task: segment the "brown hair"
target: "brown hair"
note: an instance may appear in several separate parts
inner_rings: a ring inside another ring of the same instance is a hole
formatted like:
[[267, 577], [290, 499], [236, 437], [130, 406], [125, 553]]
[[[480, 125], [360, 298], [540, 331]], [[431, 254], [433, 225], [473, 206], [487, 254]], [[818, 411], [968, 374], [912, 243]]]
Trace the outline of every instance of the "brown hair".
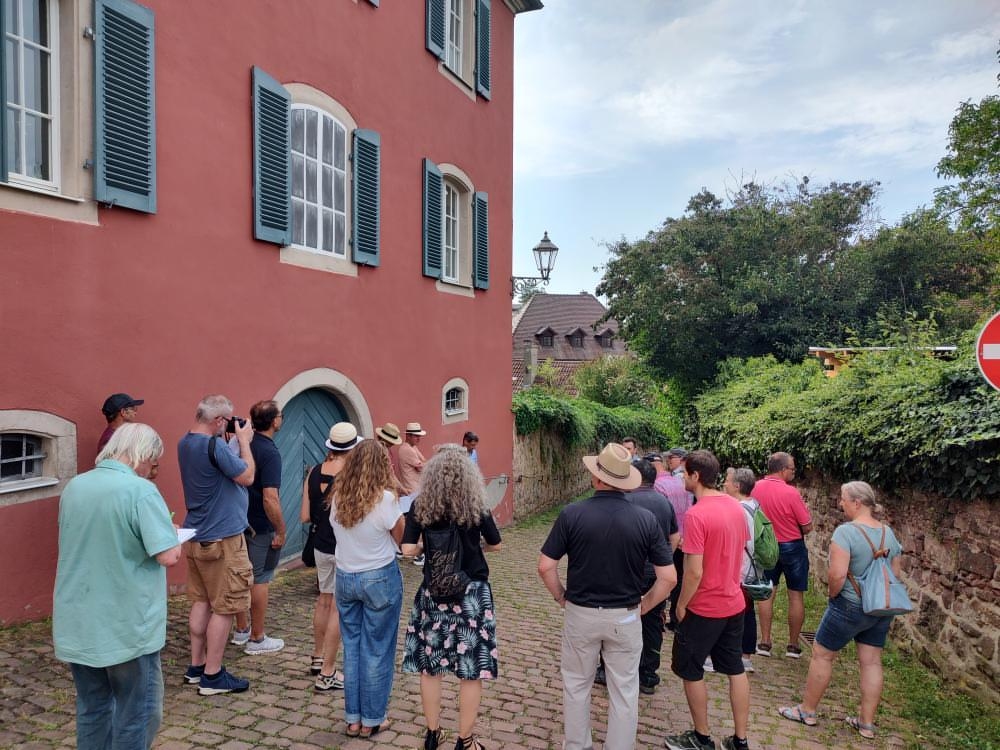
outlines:
[[392, 491], [394, 487], [390, 461], [386, 449], [374, 439], [365, 439], [352, 450], [343, 468], [337, 476], [336, 487], [333, 500], [335, 521], [345, 528], [352, 528], [362, 521], [382, 499], [384, 490]]

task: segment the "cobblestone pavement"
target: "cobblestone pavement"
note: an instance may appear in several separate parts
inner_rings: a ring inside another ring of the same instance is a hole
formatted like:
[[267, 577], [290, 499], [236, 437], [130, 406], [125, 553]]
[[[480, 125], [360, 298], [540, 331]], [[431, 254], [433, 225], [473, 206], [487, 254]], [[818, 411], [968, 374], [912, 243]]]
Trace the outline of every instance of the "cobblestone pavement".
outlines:
[[[227, 646], [227, 668], [252, 682], [247, 694], [201, 697], [193, 687], [183, 686], [181, 676], [187, 664], [186, 603], [182, 596], [171, 599], [167, 645], [163, 653], [165, 688], [164, 720], [155, 746], [162, 750], [278, 748], [309, 750], [321, 748], [362, 749], [368, 747], [422, 748], [423, 729], [418, 676], [397, 673], [389, 711], [392, 727], [372, 740], [350, 739], [343, 734], [343, 693], [315, 693], [308, 669], [312, 643], [311, 616], [316, 591], [314, 571], [299, 569], [279, 573], [271, 588], [268, 631], [286, 640], [286, 649], [276, 654], [248, 656], [235, 646]], [[504, 531], [504, 550], [488, 556], [497, 606], [502, 676], [484, 688], [478, 733], [486, 748], [510, 750], [560, 748], [562, 743], [561, 686], [558, 665], [562, 615], [535, 575], [537, 556], [548, 526], [530, 525]], [[74, 747], [74, 690], [68, 667], [53, 658], [48, 622], [0, 629], [0, 748]], [[810, 728], [781, 719], [774, 707], [797, 699], [808, 667], [808, 652], [799, 660], [755, 657], [756, 672], [751, 675], [751, 748], [907, 748], [900, 734], [912, 736], [914, 728], [899, 724], [890, 705], [883, 707], [880, 738], [873, 743], [862, 739], [845, 725], [843, 718], [855, 705], [856, 668], [845, 661], [838, 664], [832, 686], [820, 710], [820, 726]], [[680, 681], [669, 672], [668, 656], [660, 671], [663, 681], [654, 696], [640, 696], [640, 720], [637, 748], [662, 748], [665, 734], [687, 730], [691, 725]], [[709, 673], [710, 722], [717, 741], [732, 730], [725, 677]], [[442, 724], [453, 747], [457, 720], [457, 682], [446, 677]], [[607, 703], [604, 687], [593, 688], [594, 739], [597, 749], [603, 744]], [[404, 561], [404, 625], [421, 572], [408, 561]]]

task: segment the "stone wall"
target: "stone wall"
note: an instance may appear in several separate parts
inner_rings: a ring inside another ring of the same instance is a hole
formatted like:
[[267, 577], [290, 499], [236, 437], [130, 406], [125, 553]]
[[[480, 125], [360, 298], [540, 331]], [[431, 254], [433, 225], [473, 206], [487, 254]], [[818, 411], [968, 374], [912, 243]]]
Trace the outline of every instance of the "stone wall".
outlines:
[[575, 450], [566, 448], [560, 436], [545, 431], [525, 436], [514, 436], [513, 474], [514, 520], [518, 521], [563, 503], [587, 491], [590, 487], [590, 477], [580, 460], [582, 456], [593, 452], [581, 449]]
[[[903, 575], [916, 611], [896, 618], [891, 637], [917, 656], [919, 660], [965, 691], [993, 704], [1000, 704], [1000, 661], [998, 657], [1000, 628], [1000, 506], [986, 502], [964, 502], [913, 492], [903, 492], [889, 496], [879, 492], [879, 502], [886, 508], [882, 517], [894, 530], [904, 548]], [[815, 528], [808, 538], [813, 572], [824, 587], [829, 543], [833, 529], [843, 520], [837, 504], [840, 484], [808, 474], [799, 486], [814, 516]]]

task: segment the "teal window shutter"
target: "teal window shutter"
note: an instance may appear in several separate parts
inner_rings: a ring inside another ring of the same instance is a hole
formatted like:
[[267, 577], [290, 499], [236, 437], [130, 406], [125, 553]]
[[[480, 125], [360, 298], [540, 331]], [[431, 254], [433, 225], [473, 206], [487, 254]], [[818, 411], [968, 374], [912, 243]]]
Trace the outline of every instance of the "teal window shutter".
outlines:
[[476, 0], [476, 54], [475, 77], [476, 91], [486, 99], [490, 99], [491, 93], [490, 40], [490, 0]]
[[423, 199], [423, 275], [440, 279], [442, 273], [443, 243], [443, 206], [444, 182], [442, 173], [432, 161], [424, 158]]
[[291, 210], [290, 95], [280, 83], [259, 68], [253, 67], [253, 155], [254, 235], [256, 239], [284, 246], [291, 243], [292, 233]]
[[8, 74], [6, 70], [7, 61], [5, 27], [6, 12], [3, 7], [3, 0], [0, 0], [0, 182], [7, 182], [8, 178], [7, 134], [5, 130], [7, 123], [6, 100], [6, 80]]
[[356, 129], [353, 135], [353, 178], [352, 209], [353, 259], [355, 263], [372, 266], [379, 266], [380, 224], [380, 136], [376, 131]]
[[485, 290], [489, 288], [489, 255], [488, 194], [484, 192], [475, 192], [473, 199], [473, 284], [475, 288]]
[[444, 51], [446, 36], [445, 31], [446, 9], [446, 0], [426, 0], [426, 48], [440, 60], [444, 59]]
[[156, 213], [156, 148], [155, 125], [154, 18], [152, 11], [129, 0], [95, 0], [95, 122], [94, 195], [97, 202], [126, 207], [150, 213]]

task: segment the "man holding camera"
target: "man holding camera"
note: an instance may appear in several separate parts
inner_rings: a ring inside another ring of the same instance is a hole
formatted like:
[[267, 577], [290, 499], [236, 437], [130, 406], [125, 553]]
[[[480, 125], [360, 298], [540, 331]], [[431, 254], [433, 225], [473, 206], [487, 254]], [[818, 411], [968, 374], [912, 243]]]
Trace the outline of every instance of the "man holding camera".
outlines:
[[[189, 621], [191, 644], [191, 662], [184, 677], [187, 684], [197, 684], [201, 695], [247, 691], [250, 682], [227, 673], [222, 661], [234, 614], [249, 609], [253, 571], [248, 555], [244, 532], [247, 526], [248, 497], [246, 488], [254, 481], [255, 464], [250, 448], [253, 430], [247, 420], [233, 419], [233, 403], [223, 395], [210, 395], [202, 399], [197, 408], [195, 425], [178, 443], [178, 458], [187, 511], [183, 527], [196, 530], [194, 538], [185, 544], [188, 572], [188, 596], [192, 603]], [[238, 441], [239, 457], [228, 448], [223, 438], [228, 427]]]

